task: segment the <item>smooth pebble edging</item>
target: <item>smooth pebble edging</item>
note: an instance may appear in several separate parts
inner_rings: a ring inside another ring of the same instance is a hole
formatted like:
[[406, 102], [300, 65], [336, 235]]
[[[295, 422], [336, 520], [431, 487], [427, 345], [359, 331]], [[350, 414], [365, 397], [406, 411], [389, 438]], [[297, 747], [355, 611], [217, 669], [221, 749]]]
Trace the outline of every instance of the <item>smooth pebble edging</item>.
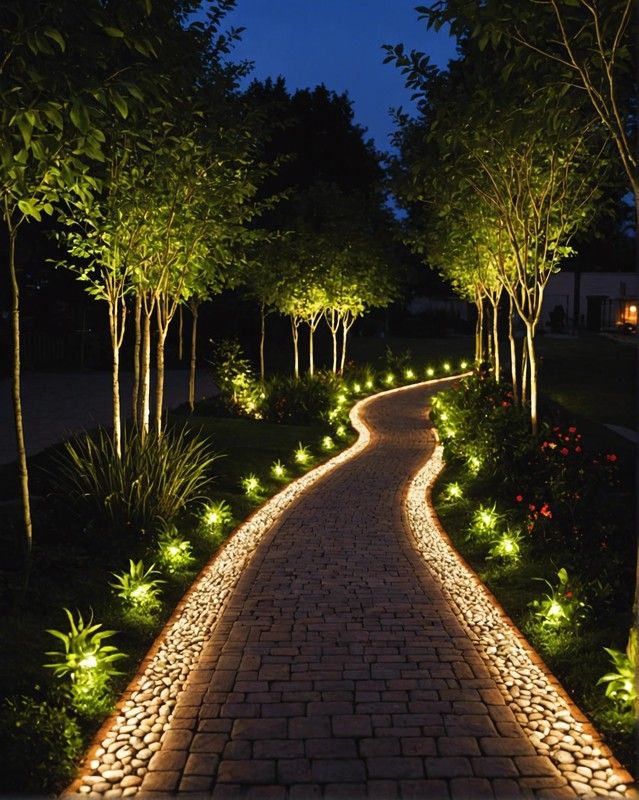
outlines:
[[534, 650], [520, 633], [489, 591], [457, 552], [442, 527], [432, 504], [431, 489], [444, 465], [442, 445], [438, 442], [431, 457], [410, 483], [406, 493], [405, 512], [418, 549], [431, 573], [436, 577], [442, 589], [518, 721], [539, 754], [549, 757], [578, 796], [586, 797], [638, 797], [632, 788], [633, 778], [616, 760], [597, 732], [574, 704]]

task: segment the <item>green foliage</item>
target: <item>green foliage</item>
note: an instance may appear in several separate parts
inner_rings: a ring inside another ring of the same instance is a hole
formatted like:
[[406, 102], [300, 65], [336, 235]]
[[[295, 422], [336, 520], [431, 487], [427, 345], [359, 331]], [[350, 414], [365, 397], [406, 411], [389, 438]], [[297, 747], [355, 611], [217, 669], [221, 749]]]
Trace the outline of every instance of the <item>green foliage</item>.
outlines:
[[69, 782], [75, 773], [77, 762], [83, 750], [84, 743], [78, 724], [65, 709], [46, 701], [26, 696], [13, 696], [5, 699], [0, 709], [0, 728], [3, 732], [6, 744], [3, 748], [3, 765], [0, 787], [4, 793], [20, 790], [35, 794], [56, 792]]
[[265, 387], [265, 396], [261, 408], [264, 419], [271, 422], [294, 424], [307, 424], [327, 419], [331, 409], [337, 407], [341, 386], [339, 379], [330, 373], [317, 373], [313, 376], [306, 375], [298, 379], [288, 376], [277, 376], [268, 381]]
[[48, 628], [47, 632], [63, 643], [63, 650], [47, 651], [46, 655], [55, 659], [43, 666], [52, 670], [55, 677], [63, 681], [70, 693], [71, 704], [80, 713], [88, 717], [98, 717], [110, 707], [111, 699], [110, 682], [113, 677], [122, 674], [115, 668], [114, 663], [127, 657], [113, 645], [103, 643], [115, 635], [115, 631], [101, 630], [102, 624], [93, 623], [93, 613], [86, 622], [78, 610], [76, 621], [72, 613], [64, 608], [69, 624], [68, 633]]
[[509, 528], [496, 538], [491, 540], [491, 546], [488, 552], [487, 559], [497, 561], [503, 564], [513, 565], [518, 563], [521, 559], [523, 542], [521, 533], [515, 529]]
[[147, 616], [157, 611], [160, 607], [160, 588], [164, 581], [153, 576], [159, 575], [153, 563], [146, 571], [142, 560], [135, 562], [130, 559], [128, 572], [118, 574], [114, 573], [115, 582], [109, 584], [121, 599], [127, 612], [142, 616]]
[[308, 446], [303, 445], [300, 441], [298, 445], [294, 452], [294, 459], [297, 464], [301, 466], [307, 466], [312, 458], [312, 454]]
[[190, 542], [179, 534], [177, 528], [173, 525], [167, 525], [163, 531], [159, 534], [157, 542], [157, 558], [160, 568], [169, 575], [179, 575], [188, 572], [193, 566], [195, 562]]
[[609, 648], [604, 648], [610, 657], [615, 669], [601, 677], [597, 683], [606, 685], [605, 694], [621, 707], [633, 708], [637, 700], [637, 670], [639, 663], [638, 654], [637, 631], [634, 627], [630, 632], [625, 653]]
[[231, 340], [223, 340], [216, 345], [212, 360], [214, 378], [219, 388], [227, 408], [235, 415], [261, 418], [261, 410], [263, 389], [254, 372], [251, 362], [244, 356], [242, 348], [239, 342]]
[[205, 504], [200, 515], [200, 529], [209, 534], [213, 534], [219, 536], [232, 526], [233, 522], [233, 513], [228, 503], [222, 500]]
[[468, 537], [480, 540], [487, 540], [493, 537], [499, 524], [504, 517], [496, 511], [496, 505], [494, 502], [491, 506], [480, 504], [473, 514], [472, 520], [468, 530]]
[[289, 475], [287, 470], [285, 466], [279, 458], [271, 466], [270, 473], [271, 471], [271, 475], [275, 480], [284, 482], [288, 480]]
[[566, 569], [562, 567], [557, 574], [559, 582], [555, 587], [545, 579], [536, 579], [543, 581], [548, 587], [550, 591], [541, 599], [534, 600], [529, 606], [538, 625], [544, 630], [556, 630], [562, 628], [570, 627], [574, 630], [580, 625], [588, 611], [588, 607], [582, 598], [582, 592], [576, 580], [571, 582]]
[[262, 499], [265, 490], [259, 478], [253, 473], [250, 473], [240, 479], [240, 484], [245, 495], [250, 499], [254, 501], [259, 501]]
[[190, 503], [202, 498], [211, 480], [210, 468], [218, 456], [211, 453], [208, 440], [191, 435], [186, 428], [170, 429], [159, 435], [151, 430], [145, 437], [136, 429], [126, 431], [122, 457], [118, 457], [112, 436], [102, 428], [95, 436], [87, 435], [65, 444], [66, 457], [59, 460], [56, 471], [51, 477], [61, 495], [71, 500], [100, 523], [105, 524], [115, 533], [149, 531], [155, 529], [162, 520], [171, 521]]

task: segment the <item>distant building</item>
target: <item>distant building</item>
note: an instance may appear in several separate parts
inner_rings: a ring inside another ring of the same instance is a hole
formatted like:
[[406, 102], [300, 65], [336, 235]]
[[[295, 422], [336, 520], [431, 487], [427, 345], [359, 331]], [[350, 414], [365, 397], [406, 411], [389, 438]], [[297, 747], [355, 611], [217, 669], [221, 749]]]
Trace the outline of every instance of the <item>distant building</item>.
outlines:
[[637, 309], [639, 305], [639, 273], [585, 272], [560, 272], [551, 276], [545, 291], [540, 323], [547, 329], [551, 329], [551, 313], [555, 321], [562, 317], [557, 308], [562, 308], [566, 329], [585, 328], [592, 331], [608, 331], [629, 332], [637, 327]]

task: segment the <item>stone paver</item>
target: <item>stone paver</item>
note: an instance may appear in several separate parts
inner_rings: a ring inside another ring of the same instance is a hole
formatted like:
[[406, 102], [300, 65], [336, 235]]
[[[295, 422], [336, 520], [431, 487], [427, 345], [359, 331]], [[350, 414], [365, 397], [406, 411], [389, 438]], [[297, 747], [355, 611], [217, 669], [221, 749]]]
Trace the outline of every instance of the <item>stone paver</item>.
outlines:
[[[197, 717], [195, 737], [183, 736], [179, 714], [175, 716], [142, 784], [142, 792], [191, 791], [193, 775], [214, 779], [213, 797], [359, 797], [503, 797], [505, 780], [524, 797], [537, 793], [524, 782], [533, 774], [539, 787], [565, 789], [567, 782], [549, 760], [540, 761], [521, 729], [504, 737], [481, 692], [496, 692], [494, 681], [421, 558], [416, 553], [401, 518], [404, 487], [434, 446], [423, 415], [428, 390], [422, 389], [383, 397], [367, 406], [367, 421], [378, 435], [371, 447], [309, 490], [284, 516], [259, 547], [228, 602], [214, 634], [202, 653], [197, 669], [212, 678], [208, 683], [190, 683], [189, 704], [198, 692], [203, 706]], [[231, 728], [208, 734], [210, 721], [231, 719]]]
[[[371, 399], [361, 412], [372, 433], [371, 440], [318, 471], [319, 480], [307, 475], [292, 492], [273, 499], [234, 535], [191, 592], [175, 620], [90, 757], [88, 774], [76, 786], [88, 798], [131, 796], [152, 800], [183, 794], [193, 798], [268, 798], [306, 800], [313, 798], [497, 798], [558, 798], [623, 795], [628, 776], [618, 773], [544, 680], [495, 608], [492, 599], [475, 584], [430, 520], [423, 501], [428, 469], [440, 461], [425, 414], [431, 387], [420, 386]], [[575, 763], [560, 760], [575, 749]], [[128, 741], [135, 753], [121, 756]], [[112, 770], [125, 775], [109, 781]]]

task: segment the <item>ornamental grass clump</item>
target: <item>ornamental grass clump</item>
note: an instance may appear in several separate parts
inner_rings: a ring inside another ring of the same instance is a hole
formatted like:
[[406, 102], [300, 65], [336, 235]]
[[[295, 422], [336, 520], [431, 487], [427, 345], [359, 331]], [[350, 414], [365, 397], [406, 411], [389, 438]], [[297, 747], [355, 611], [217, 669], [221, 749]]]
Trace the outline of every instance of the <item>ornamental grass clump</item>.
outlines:
[[113, 645], [104, 642], [115, 635], [117, 631], [101, 630], [101, 624], [93, 623], [93, 612], [86, 622], [81, 613], [77, 611], [77, 620], [67, 608], [64, 608], [69, 624], [68, 633], [48, 628], [47, 632], [63, 643], [63, 650], [47, 651], [46, 655], [52, 657], [53, 661], [43, 666], [52, 670], [55, 677], [62, 680], [64, 689], [68, 691], [71, 705], [79, 713], [88, 718], [97, 718], [109, 710], [113, 699], [111, 685], [112, 678], [123, 673], [115, 668], [114, 663], [127, 657]]
[[160, 434], [151, 430], [145, 435], [135, 428], [125, 432], [122, 456], [118, 457], [111, 433], [101, 429], [95, 435], [88, 434], [65, 443], [66, 455], [58, 460], [56, 472], [52, 476], [59, 493], [113, 533], [153, 531], [164, 520], [173, 520], [189, 503], [205, 497], [204, 491], [211, 482], [211, 466], [219, 456], [211, 452], [209, 440], [191, 434], [186, 427], [181, 429], [171, 428]]

